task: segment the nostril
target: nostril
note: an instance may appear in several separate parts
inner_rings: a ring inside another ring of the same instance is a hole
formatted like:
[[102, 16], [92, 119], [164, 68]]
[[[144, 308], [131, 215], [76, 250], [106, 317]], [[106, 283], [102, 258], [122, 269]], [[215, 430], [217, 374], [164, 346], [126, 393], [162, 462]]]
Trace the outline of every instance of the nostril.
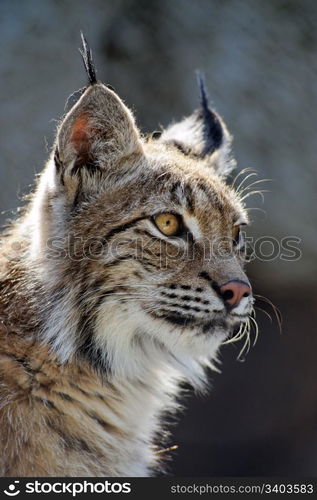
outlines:
[[225, 290], [222, 294], [223, 300], [226, 301], [230, 300], [231, 299], [234, 297], [234, 293], [233, 291], [229, 289], [230, 290]]
[[245, 292], [243, 295], [243, 297], [247, 297], [251, 294], [249, 292]]

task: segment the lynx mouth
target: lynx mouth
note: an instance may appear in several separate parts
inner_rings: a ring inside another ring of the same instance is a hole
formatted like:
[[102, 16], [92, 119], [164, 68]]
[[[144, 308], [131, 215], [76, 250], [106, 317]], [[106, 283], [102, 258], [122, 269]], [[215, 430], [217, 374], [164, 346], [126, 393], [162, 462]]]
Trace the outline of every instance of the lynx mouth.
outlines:
[[231, 331], [232, 328], [229, 321], [227, 315], [222, 312], [216, 311], [215, 318], [203, 320], [188, 316], [178, 313], [166, 313], [164, 314], [152, 313], [152, 316], [157, 319], [163, 320], [168, 323], [176, 326], [183, 327], [191, 327], [199, 330], [203, 333], [212, 333], [213, 331], [221, 329], [227, 331]]

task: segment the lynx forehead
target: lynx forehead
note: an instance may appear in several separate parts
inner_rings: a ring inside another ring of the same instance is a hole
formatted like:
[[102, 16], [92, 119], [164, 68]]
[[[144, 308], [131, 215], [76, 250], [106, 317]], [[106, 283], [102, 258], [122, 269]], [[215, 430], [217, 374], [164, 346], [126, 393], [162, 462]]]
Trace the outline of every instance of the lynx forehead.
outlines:
[[[78, 101], [60, 123], [52, 152], [29, 207], [4, 241], [2, 249], [0, 290], [0, 324], [1, 430], [10, 425], [10, 434], [0, 431], [1, 441], [7, 452], [0, 462], [1, 473], [9, 475], [147, 475], [160, 461], [152, 443], [161, 429], [161, 413], [175, 410], [179, 383], [185, 378], [199, 389], [205, 382], [205, 368], [214, 366], [219, 347], [238, 330], [240, 336], [246, 331], [253, 304], [251, 286], [244, 272], [244, 243], [239, 229], [249, 221], [240, 197], [224, 180], [235, 164], [229, 153], [231, 138], [220, 116], [209, 107], [203, 79], [199, 78], [201, 100], [199, 109], [188, 117], [149, 137], [142, 137], [129, 110], [115, 92], [97, 80], [89, 48], [83, 38], [83, 58], [90, 81]], [[18, 243], [19, 252], [13, 252], [14, 243]], [[50, 440], [42, 442], [47, 433]]]

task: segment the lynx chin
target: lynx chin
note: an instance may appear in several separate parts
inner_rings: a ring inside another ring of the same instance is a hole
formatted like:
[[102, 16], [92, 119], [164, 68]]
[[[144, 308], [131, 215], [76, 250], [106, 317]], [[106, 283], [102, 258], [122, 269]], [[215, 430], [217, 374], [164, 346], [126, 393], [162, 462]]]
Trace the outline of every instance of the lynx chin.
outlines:
[[200, 391], [206, 386], [206, 369], [216, 369], [218, 350], [223, 343], [248, 336], [253, 304], [251, 286], [244, 272], [245, 253], [241, 227], [249, 222], [242, 195], [224, 180], [234, 166], [230, 153], [231, 138], [220, 116], [209, 107], [203, 79], [199, 76], [200, 108], [184, 119], [146, 138], [140, 134], [131, 112], [111, 88], [97, 81], [90, 50], [83, 36], [82, 54], [89, 80], [76, 103], [60, 122], [51, 155], [23, 214], [5, 232], [1, 240], [0, 263], [0, 475], [5, 476], [147, 476], [164, 470], [166, 432], [163, 428], [164, 414], [177, 411], [181, 383], [187, 381]]

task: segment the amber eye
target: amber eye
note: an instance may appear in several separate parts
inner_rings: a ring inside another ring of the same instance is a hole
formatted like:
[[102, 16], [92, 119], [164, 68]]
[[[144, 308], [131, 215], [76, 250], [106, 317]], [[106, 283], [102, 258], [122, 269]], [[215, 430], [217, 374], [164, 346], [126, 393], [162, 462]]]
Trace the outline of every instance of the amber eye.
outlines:
[[154, 217], [154, 221], [159, 230], [165, 235], [168, 236], [175, 236], [179, 234], [181, 230], [181, 223], [180, 218], [176, 215], [169, 213], [163, 213]]
[[233, 242], [234, 246], [237, 246], [239, 244], [240, 238], [240, 227], [238, 226], [233, 226], [232, 232]]

